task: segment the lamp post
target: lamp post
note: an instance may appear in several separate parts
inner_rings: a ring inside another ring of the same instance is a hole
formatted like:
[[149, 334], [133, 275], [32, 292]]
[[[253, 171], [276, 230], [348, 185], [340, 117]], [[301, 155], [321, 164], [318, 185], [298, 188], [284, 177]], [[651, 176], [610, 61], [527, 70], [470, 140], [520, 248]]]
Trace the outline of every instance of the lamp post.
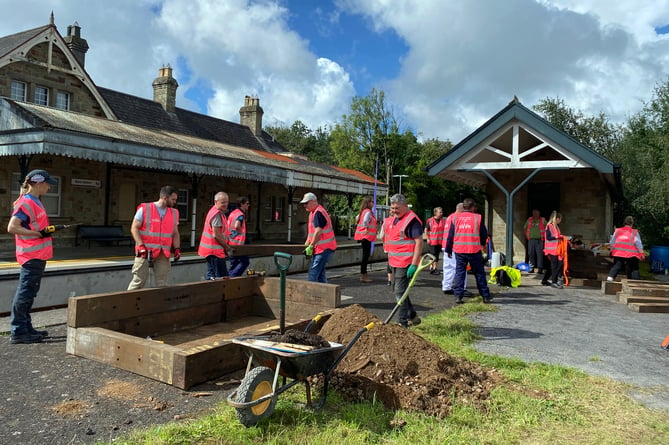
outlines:
[[406, 178], [410, 176], [409, 175], [405, 175], [402, 174], [398, 175], [393, 175], [394, 178], [399, 178], [399, 194], [403, 193], [402, 192], [402, 178]]

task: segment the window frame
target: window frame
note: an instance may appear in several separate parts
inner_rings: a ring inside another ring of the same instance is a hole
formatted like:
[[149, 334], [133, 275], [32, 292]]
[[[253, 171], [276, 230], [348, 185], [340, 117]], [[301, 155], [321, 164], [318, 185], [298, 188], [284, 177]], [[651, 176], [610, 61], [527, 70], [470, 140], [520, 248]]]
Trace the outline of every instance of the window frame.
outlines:
[[[49, 106], [49, 88], [42, 85], [36, 85], [34, 90], [33, 99], [33, 103], [44, 106]], [[40, 93], [43, 92], [44, 94], [44, 99], [43, 97], [44, 104], [42, 101], [38, 101], [38, 94]]]
[[285, 212], [285, 208], [286, 198], [278, 196], [267, 196], [264, 202], [263, 207], [263, 221], [267, 223], [280, 223], [284, 222]]
[[[17, 80], [13, 80], [11, 81], [10, 92], [10, 98], [13, 100], [17, 100], [22, 101], [26, 103], [28, 86], [26, 82], [21, 81]], [[15, 96], [15, 91], [16, 93], [18, 86], [22, 86], [22, 93], [23, 93], [21, 98]]]
[[176, 206], [175, 206], [179, 212], [179, 221], [188, 221], [189, 197], [189, 189], [177, 189], [178, 196]]
[[[71, 100], [71, 94], [70, 92], [58, 90], [56, 93], [55, 107], [59, 109], [68, 111], [70, 110]], [[61, 97], [64, 97], [66, 100], [65, 108], [60, 106], [61, 101]]]

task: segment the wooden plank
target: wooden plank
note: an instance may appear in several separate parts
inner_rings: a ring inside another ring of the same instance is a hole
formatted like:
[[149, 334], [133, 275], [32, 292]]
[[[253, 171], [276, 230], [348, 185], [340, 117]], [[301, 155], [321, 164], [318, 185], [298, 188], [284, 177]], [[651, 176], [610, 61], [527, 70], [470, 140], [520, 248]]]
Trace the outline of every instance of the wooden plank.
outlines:
[[618, 294], [619, 302], [626, 304], [631, 303], [669, 303], [669, 297], [640, 296], [632, 296], [622, 292]]
[[275, 252], [287, 253], [293, 255], [303, 255], [304, 253], [305, 246], [300, 244], [246, 244], [241, 246], [235, 246], [232, 250], [232, 255], [243, 256], [273, 256]]
[[[330, 308], [335, 308], [341, 306], [341, 293], [340, 286], [326, 283], [319, 283], [302, 280], [286, 279], [285, 297], [287, 302], [289, 301], [317, 305]], [[268, 299], [280, 299], [280, 278], [272, 277], [265, 277], [259, 281], [261, 295]]]
[[643, 296], [665, 296], [669, 297], [669, 285], [665, 284], [660, 285], [656, 284], [639, 284], [629, 281], [623, 283], [622, 287], [622, 291], [628, 295]]
[[609, 282], [605, 280], [601, 282], [601, 288], [604, 294], [609, 295], [614, 295], [622, 291], [622, 283], [618, 282]]
[[263, 278], [256, 275], [237, 277], [218, 281], [221, 282], [223, 299], [227, 300], [230, 299], [235, 299], [248, 296], [260, 294], [259, 286], [258, 282]]
[[228, 343], [209, 348], [202, 348], [194, 353], [183, 352], [175, 355], [174, 364], [173, 386], [183, 389], [187, 389], [197, 384], [208, 381], [237, 370], [244, 369], [247, 362], [247, 358], [240, 346], [232, 343]]
[[[216, 303], [185, 308], [168, 312], [164, 312], [117, 320], [101, 323], [96, 326], [130, 335], [144, 338], [148, 336], [155, 337], [162, 336], [168, 333], [178, 331], [189, 330], [201, 326], [222, 321], [225, 317], [225, 307], [222, 301]], [[248, 297], [250, 305], [252, 303], [252, 297]]]
[[628, 308], [633, 311], [643, 313], [669, 313], [669, 303], [628, 303]]
[[169, 384], [173, 383], [173, 363], [175, 354], [181, 353], [179, 348], [158, 342], [128, 335], [100, 328], [76, 328], [68, 327], [67, 353], [91, 359]]
[[113, 320], [117, 320], [169, 311], [217, 302], [221, 300], [224, 280], [218, 281], [205, 281], [194, 283], [186, 283], [168, 287], [116, 292], [68, 298], [68, 326], [77, 327], [90, 326]]
[[254, 309], [254, 296], [247, 296], [242, 298], [226, 299], [224, 303], [226, 317], [225, 315], [224, 321], [230, 321], [250, 316], [254, 314], [253, 307]]
[[588, 287], [596, 287], [594, 288], [600, 287], [601, 284], [600, 281], [587, 278], [570, 278], [569, 281], [569, 286]]

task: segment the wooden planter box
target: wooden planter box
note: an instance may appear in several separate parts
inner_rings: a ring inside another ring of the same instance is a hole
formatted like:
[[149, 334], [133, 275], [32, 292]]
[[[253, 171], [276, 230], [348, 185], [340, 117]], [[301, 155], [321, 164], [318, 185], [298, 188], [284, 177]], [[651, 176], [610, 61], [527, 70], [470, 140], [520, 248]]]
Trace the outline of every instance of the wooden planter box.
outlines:
[[[67, 353], [95, 360], [184, 389], [242, 368], [247, 364], [241, 348], [230, 341], [233, 337], [244, 335], [257, 335], [279, 329], [280, 278], [255, 276], [182, 284], [169, 287], [71, 297], [68, 301]], [[327, 318], [333, 309], [341, 304], [340, 286], [286, 279], [285, 328], [304, 328], [310, 319], [321, 312]]]

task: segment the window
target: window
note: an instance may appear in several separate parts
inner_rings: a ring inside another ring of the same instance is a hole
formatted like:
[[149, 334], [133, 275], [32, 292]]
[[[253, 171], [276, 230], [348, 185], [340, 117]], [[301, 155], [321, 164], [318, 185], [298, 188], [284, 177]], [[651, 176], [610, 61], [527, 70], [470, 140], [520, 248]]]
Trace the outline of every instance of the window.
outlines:
[[284, 222], [284, 216], [285, 198], [272, 196], [266, 198], [263, 210], [264, 210], [264, 222]]
[[[41, 196], [40, 199], [47, 212], [47, 215], [51, 217], [56, 217], [60, 216], [61, 186], [61, 177], [51, 175], [52, 178], [57, 180], [59, 184], [51, 185], [49, 192], [45, 195]], [[11, 196], [12, 202], [18, 198], [20, 193], [20, 188], [24, 178], [20, 178], [20, 173], [16, 172], [12, 173], [11, 182]]]
[[56, 101], [55, 106], [60, 109], [67, 110], [71, 109], [70, 108], [70, 93], [59, 91], [56, 94]]
[[26, 101], [26, 90], [27, 88], [25, 82], [15, 81], [13, 80], [11, 84], [11, 99], [16, 100], [22, 101]]
[[179, 217], [180, 221], [184, 221], [188, 219], [188, 198], [189, 194], [187, 189], [178, 189], [178, 195], [176, 207], [179, 212]]
[[36, 86], [35, 89], [34, 99], [34, 103], [40, 105], [48, 105], [48, 92], [49, 94], [48, 88], [41, 86]]

